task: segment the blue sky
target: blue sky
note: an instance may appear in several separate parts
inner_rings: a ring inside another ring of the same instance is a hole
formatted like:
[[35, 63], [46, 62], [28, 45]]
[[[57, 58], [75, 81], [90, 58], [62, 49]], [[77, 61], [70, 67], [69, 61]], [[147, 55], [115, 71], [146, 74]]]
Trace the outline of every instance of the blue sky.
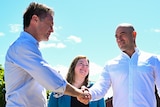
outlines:
[[[37, 2], [45, 4], [49, 6], [54, 9], [55, 13], [54, 20], [55, 25], [54, 26], [55, 32], [50, 36], [50, 40], [47, 42], [41, 42], [41, 51], [43, 56], [52, 66], [61, 71], [62, 75], [66, 73], [69, 65], [74, 57], [80, 54], [86, 55], [90, 60], [90, 65], [91, 79], [96, 80], [97, 75], [101, 70], [107, 60], [111, 59], [118, 55], [120, 51], [115, 41], [115, 30], [116, 26], [120, 23], [126, 22], [131, 23], [134, 25], [137, 32], [137, 45], [140, 49], [157, 54], [160, 54], [160, 14], [159, 12], [160, 8], [159, 4], [160, 4], [159, 0], [124, 0], [119, 1], [115, 0], [107, 1], [109, 0], [34, 0]], [[0, 9], [1, 13], [0, 18], [0, 64], [4, 64], [4, 60], [6, 52], [9, 46], [19, 35], [22, 30], [23, 26], [23, 13], [29, 4], [33, 0], [12, 0], [14, 1], [6, 0], [1, 0], [0, 3], [1, 4]]]

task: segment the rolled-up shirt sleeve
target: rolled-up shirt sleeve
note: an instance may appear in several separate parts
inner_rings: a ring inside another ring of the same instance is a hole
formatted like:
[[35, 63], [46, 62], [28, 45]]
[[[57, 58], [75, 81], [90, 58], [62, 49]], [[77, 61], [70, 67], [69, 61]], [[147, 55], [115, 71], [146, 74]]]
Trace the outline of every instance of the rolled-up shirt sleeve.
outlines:
[[14, 43], [14, 45], [10, 47], [10, 50], [8, 50], [8, 54], [7, 54], [6, 58], [8, 62], [12, 62], [15, 65], [17, 65], [17, 67], [21, 68], [25, 71], [33, 78], [30, 79], [34, 79], [40, 84], [48, 90], [50, 90], [54, 92], [60, 93], [64, 93], [66, 86], [66, 80], [52, 67], [43, 59], [41, 53], [38, 48], [38, 44], [37, 41], [32, 38], [26, 40], [23, 38], [24, 39], [20, 41], [20, 39], [18, 42]]
[[93, 101], [98, 100], [104, 97], [111, 85], [110, 77], [107, 71], [107, 67], [105, 66], [101, 74], [99, 80], [89, 89], [90, 95], [91, 93], [92, 99], [91, 100]]

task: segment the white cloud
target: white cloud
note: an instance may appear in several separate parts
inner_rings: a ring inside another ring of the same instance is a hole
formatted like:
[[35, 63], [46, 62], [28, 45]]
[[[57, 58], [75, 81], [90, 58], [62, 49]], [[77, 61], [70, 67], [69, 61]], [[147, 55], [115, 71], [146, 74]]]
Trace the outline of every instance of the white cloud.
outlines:
[[61, 43], [57, 43], [56, 48], [65, 48], [67, 46], [65, 44]]
[[54, 28], [54, 32], [52, 33], [51, 34], [51, 38], [59, 35], [59, 33], [57, 33], [63, 29], [63, 27], [61, 26], [54, 26], [53, 30]]
[[49, 41], [57, 41], [55, 42], [61, 41], [53, 34], [51, 34], [50, 38], [49, 36]]
[[[45, 42], [40, 42], [40, 49], [49, 48], [65, 48], [66, 46], [62, 41], [58, 39], [56, 35], [52, 34], [50, 37], [49, 41], [47, 43]], [[81, 38], [77, 37], [72, 35], [73, 36], [69, 36], [67, 39], [70, 41], [73, 41], [77, 43], [81, 42]]]
[[39, 49], [50, 48], [65, 48], [66, 46], [62, 43], [48, 43], [40, 42], [39, 47], [41, 48]]
[[103, 67], [99, 65], [95, 64], [97, 63], [90, 62], [90, 76], [93, 76], [101, 73]]
[[[64, 41], [66, 41], [62, 39], [64, 38], [60, 38], [59, 33], [56, 32], [64, 28], [60, 27], [62, 26], [57, 26], [59, 27], [54, 27], [54, 33], [50, 33], [52, 34], [50, 35], [48, 43], [42, 42], [40, 42], [40, 49], [49, 48], [66, 48], [66, 45]], [[76, 36], [72, 35], [68, 37], [67, 40], [68, 41], [70, 41], [76, 43], [80, 43], [82, 41], [81, 38], [80, 38]]]
[[160, 29], [154, 29], [155, 32], [160, 32]]
[[64, 78], [66, 78], [67, 70], [68, 72], [68, 67], [61, 65], [58, 65], [54, 66], [54, 69], [58, 71]]
[[64, 28], [61, 26], [54, 26], [54, 31], [60, 30]]
[[8, 25], [10, 26], [10, 32], [15, 33], [20, 31], [22, 26], [23, 25], [17, 24], [12, 24]]
[[0, 32], [0, 36], [4, 36], [5, 34], [2, 32]]
[[73, 41], [77, 43], [80, 43], [82, 41], [81, 38], [80, 38], [76, 36], [72, 35], [67, 38], [69, 41]]

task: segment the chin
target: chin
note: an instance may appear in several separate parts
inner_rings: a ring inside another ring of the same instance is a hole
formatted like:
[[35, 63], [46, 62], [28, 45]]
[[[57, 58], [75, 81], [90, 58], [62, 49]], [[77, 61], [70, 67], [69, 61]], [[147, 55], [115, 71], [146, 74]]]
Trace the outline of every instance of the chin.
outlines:
[[46, 38], [44, 39], [42, 40], [44, 41], [48, 41], [50, 39]]
[[121, 51], [125, 51], [127, 49], [123, 46], [119, 46], [119, 47]]

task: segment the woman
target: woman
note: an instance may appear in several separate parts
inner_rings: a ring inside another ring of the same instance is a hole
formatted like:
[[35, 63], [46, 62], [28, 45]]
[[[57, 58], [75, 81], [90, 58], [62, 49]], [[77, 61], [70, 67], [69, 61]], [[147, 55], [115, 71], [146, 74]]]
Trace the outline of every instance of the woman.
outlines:
[[[75, 57], [72, 62], [70, 66], [69, 71], [68, 71], [66, 80], [70, 83], [77, 88], [81, 88], [81, 86], [85, 86], [90, 87], [94, 84], [90, 83], [89, 82], [89, 59], [85, 56], [80, 55], [80, 56]], [[51, 93], [48, 104], [48, 107], [105, 107], [105, 103], [104, 98], [101, 99], [97, 101], [92, 101], [87, 105], [84, 104], [78, 101], [76, 97], [72, 97], [67, 95], [64, 95], [58, 98], [56, 98], [54, 97], [54, 93]]]

